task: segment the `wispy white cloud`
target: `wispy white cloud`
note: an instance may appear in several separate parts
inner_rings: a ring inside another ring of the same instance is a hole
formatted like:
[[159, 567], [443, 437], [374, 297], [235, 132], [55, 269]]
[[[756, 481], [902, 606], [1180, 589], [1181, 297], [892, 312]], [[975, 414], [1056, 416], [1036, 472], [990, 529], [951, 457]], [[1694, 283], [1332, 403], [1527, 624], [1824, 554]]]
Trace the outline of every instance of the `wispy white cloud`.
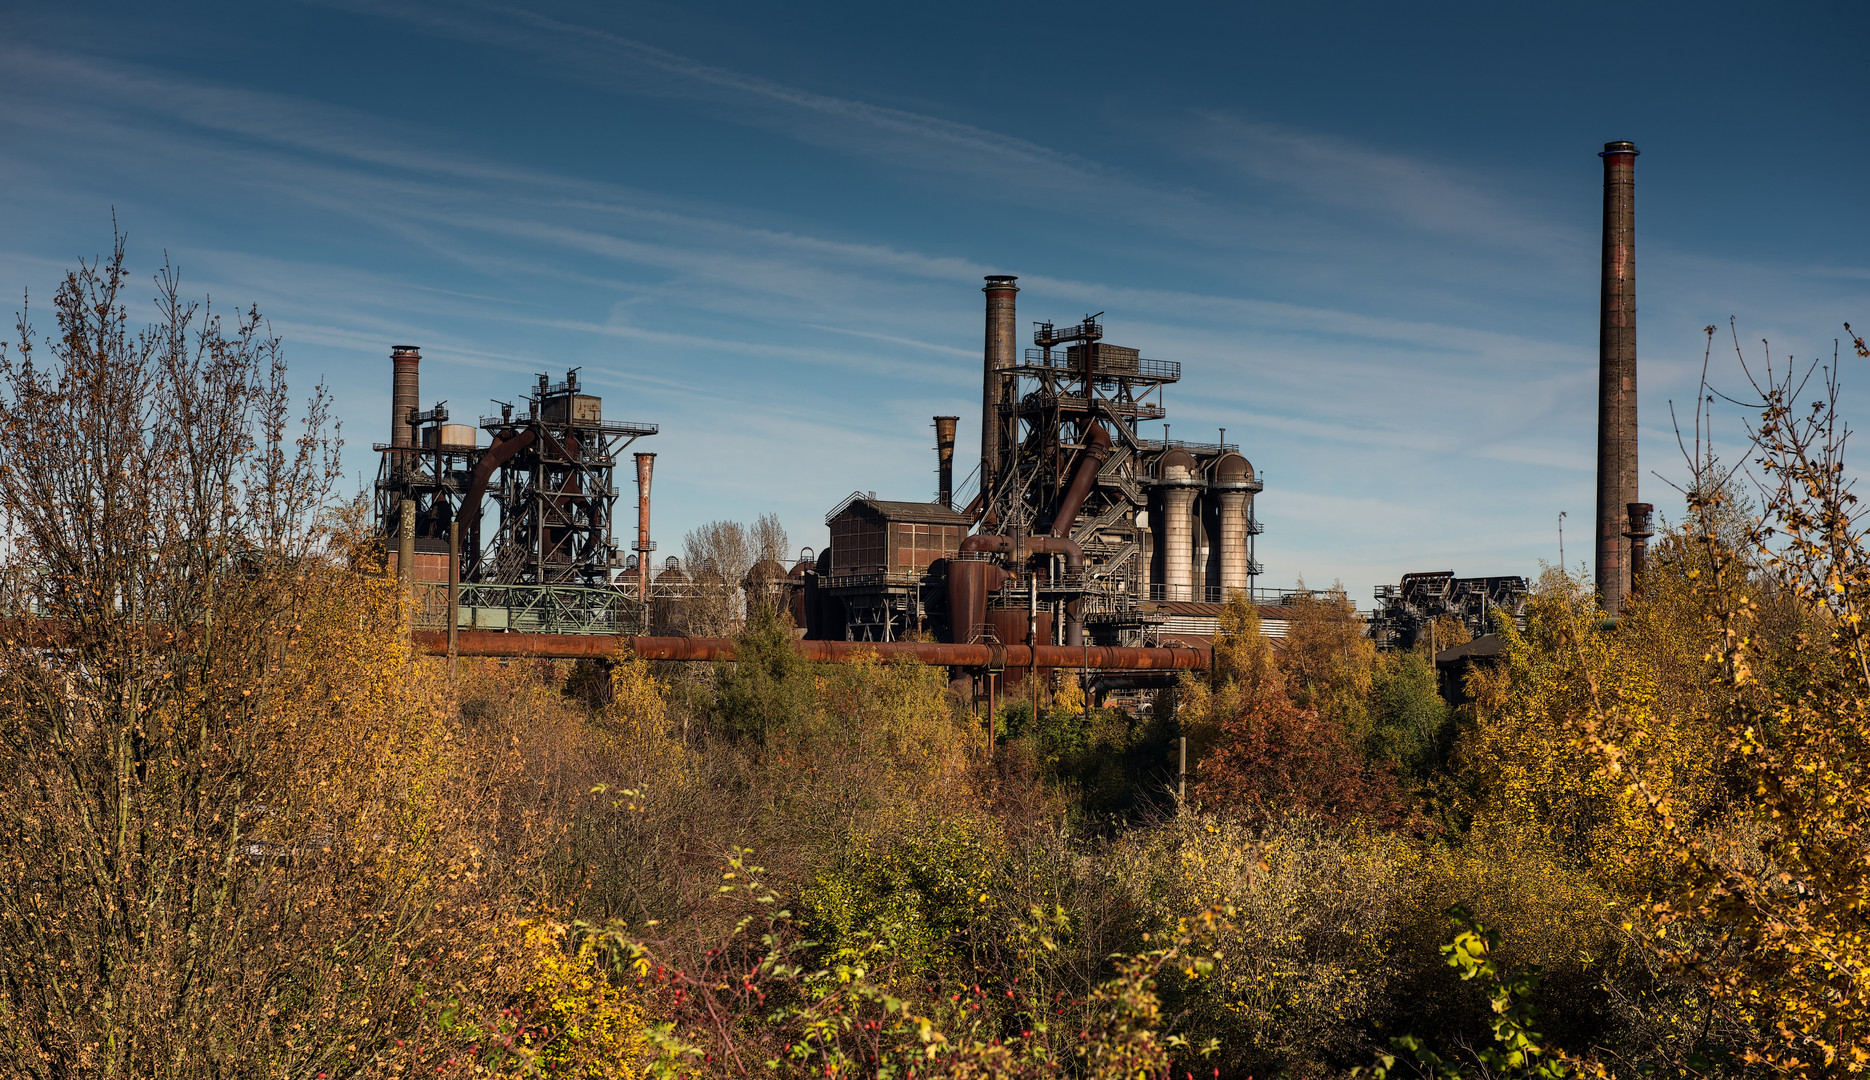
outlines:
[[1535, 208], [1476, 182], [1473, 169], [1457, 169], [1427, 158], [1374, 149], [1339, 137], [1211, 111], [1199, 114], [1193, 132], [1178, 140], [1190, 154], [1218, 162], [1244, 176], [1280, 186], [1290, 197], [1347, 211], [1415, 231], [1454, 236], [1532, 257], [1541, 262], [1578, 261], [1591, 253], [1592, 237], [1588, 231], [1551, 221]]

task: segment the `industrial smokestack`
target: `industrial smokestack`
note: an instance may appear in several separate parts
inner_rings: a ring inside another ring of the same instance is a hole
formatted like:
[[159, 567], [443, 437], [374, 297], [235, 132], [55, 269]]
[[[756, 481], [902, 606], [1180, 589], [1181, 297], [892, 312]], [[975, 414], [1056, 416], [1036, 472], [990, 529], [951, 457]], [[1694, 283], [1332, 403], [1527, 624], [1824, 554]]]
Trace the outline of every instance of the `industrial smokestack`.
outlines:
[[1606, 613], [1617, 616], [1630, 588], [1630, 563], [1627, 556], [1627, 509], [1639, 496], [1637, 405], [1637, 360], [1634, 249], [1634, 161], [1639, 152], [1632, 142], [1608, 142], [1600, 155], [1604, 164], [1604, 191], [1600, 325], [1600, 376], [1596, 540], [1596, 584]]
[[[400, 345], [392, 347], [393, 380], [392, 393], [392, 426], [390, 443], [394, 447], [412, 446], [415, 440], [414, 430], [409, 421], [410, 416], [419, 410], [419, 372], [420, 352], [417, 346]], [[398, 469], [407, 464], [399, 458], [393, 463]]]
[[991, 500], [993, 485], [999, 475], [1003, 453], [1000, 409], [1010, 371], [1016, 364], [1015, 297], [1018, 290], [1015, 276], [991, 275], [985, 278], [986, 309], [980, 489], [984, 505]]
[[651, 485], [655, 453], [640, 452], [635, 454], [639, 492], [638, 507], [637, 570], [639, 594], [639, 601], [643, 605], [645, 626], [647, 627], [650, 599], [650, 562], [654, 546], [650, 538]]
[[953, 459], [958, 416], [935, 416], [934, 420], [937, 436], [938, 466], [938, 502], [946, 508], [953, 509]]

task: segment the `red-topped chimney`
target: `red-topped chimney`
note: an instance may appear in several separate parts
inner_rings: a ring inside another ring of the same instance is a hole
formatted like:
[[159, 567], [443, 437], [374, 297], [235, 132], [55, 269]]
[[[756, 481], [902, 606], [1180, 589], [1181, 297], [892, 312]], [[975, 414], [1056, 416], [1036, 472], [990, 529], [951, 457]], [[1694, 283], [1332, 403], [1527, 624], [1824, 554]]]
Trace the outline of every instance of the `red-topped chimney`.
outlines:
[[644, 611], [644, 626], [648, 627], [651, 579], [651, 557], [654, 550], [650, 529], [651, 487], [655, 453], [640, 452], [635, 454], [639, 492], [637, 555], [638, 595]]

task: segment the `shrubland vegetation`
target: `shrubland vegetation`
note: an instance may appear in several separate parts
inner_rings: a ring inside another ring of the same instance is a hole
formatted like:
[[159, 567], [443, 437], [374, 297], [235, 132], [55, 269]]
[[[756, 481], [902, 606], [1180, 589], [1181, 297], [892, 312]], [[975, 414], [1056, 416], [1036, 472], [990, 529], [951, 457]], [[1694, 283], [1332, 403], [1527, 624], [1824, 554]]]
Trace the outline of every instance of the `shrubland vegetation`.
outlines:
[[[1441, 701], [1429, 651], [1375, 653], [1342, 595], [1302, 602], [1283, 641], [1268, 641], [1250, 604], [1229, 605], [1212, 667], [1133, 714], [1089, 707], [1074, 685], [1004, 706], [990, 748], [983, 717], [949, 697], [942, 672], [909, 664], [805, 664], [778, 612], [734, 606], [733, 582], [786, 544], [771, 524], [700, 529], [688, 545], [725, 572], [709, 619], [740, 634], [738, 662], [710, 667], [430, 661], [404, 646], [404, 605], [338, 480], [322, 390], [295, 416], [278, 349], [255, 312], [219, 320], [161, 276], [153, 328], [131, 331], [121, 252], [66, 279], [44, 338], [25, 325], [0, 365], [0, 490], [8, 525], [0, 736], [0, 1067], [13, 1076], [1108, 1077], [1410, 1075], [1830, 1076], [1864, 1068], [1870, 872], [1862, 814], [1870, 757], [1870, 663], [1862, 620], [1870, 579], [1836, 415], [1836, 379], [1754, 367], [1753, 493], [1696, 445], [1680, 521], [1655, 544], [1641, 596], [1611, 622], [1577, 580], [1548, 571], [1498, 665], [1475, 669], [1458, 709]], [[1194, 767], [1186, 802], [1174, 798], [1173, 747], [1185, 735]]]

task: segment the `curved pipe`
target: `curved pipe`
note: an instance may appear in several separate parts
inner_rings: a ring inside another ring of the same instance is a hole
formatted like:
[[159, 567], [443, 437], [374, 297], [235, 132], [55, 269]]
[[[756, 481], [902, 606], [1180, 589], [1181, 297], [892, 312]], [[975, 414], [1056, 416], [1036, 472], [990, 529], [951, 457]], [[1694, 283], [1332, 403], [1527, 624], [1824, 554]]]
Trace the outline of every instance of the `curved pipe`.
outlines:
[[1067, 536], [1077, 519], [1096, 479], [1097, 473], [1111, 455], [1111, 438], [1101, 423], [1093, 423], [1088, 434], [1086, 450], [1055, 516], [1050, 532], [1053, 537]]
[[480, 523], [483, 502], [491, 475], [513, 457], [536, 442], [536, 428], [529, 428], [526, 432], [510, 434], [503, 438], [498, 437], [476, 464], [471, 476], [468, 492], [463, 501], [459, 514], [469, 546], [467, 564], [473, 566], [478, 564], [481, 551], [480, 536]]
[[[999, 588], [1006, 580], [1006, 572], [989, 563], [955, 559], [948, 563], [951, 635], [960, 639], [984, 620], [987, 594]], [[1051, 536], [1016, 537], [993, 534], [978, 534], [964, 539], [960, 547], [961, 554], [995, 552], [1018, 558], [1033, 554], [1063, 554], [1068, 568], [1082, 570], [1086, 562], [1082, 546], [1067, 538]], [[1083, 643], [1082, 599], [1066, 604], [1066, 647], [1081, 647]], [[1000, 572], [998, 578], [965, 567], [991, 567]]]

